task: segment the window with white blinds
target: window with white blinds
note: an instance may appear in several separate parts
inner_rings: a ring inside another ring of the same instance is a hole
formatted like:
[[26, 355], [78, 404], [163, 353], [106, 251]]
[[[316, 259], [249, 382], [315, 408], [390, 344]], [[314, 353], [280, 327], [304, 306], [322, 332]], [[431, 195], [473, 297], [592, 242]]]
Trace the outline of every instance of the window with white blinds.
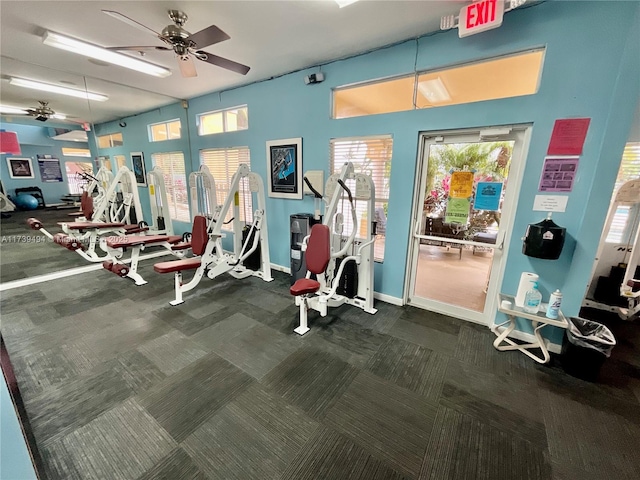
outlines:
[[[365, 201], [356, 199], [356, 210], [358, 221], [357, 227], [361, 233], [357, 236], [363, 236], [366, 231], [366, 222], [377, 221], [377, 234], [374, 257], [375, 261], [383, 261], [386, 229], [386, 216], [389, 197], [390, 193], [389, 186], [391, 167], [393, 139], [390, 135], [332, 139], [330, 143], [330, 173], [338, 173], [346, 162], [352, 163], [356, 172], [371, 175], [375, 186], [375, 219], [367, 219], [367, 206]], [[350, 209], [346, 196], [341, 205], [341, 211], [344, 217], [344, 234], [349, 235], [354, 227]], [[346, 183], [351, 188], [355, 188], [355, 183], [351, 181]]]
[[182, 152], [169, 152], [167, 153], [158, 153], [152, 154], [152, 161], [153, 165], [159, 167], [163, 173], [169, 212], [171, 219], [186, 222], [191, 222], [188, 201], [188, 191], [185, 168], [184, 156]]
[[[626, 144], [614, 189], [614, 196], [621, 185], [630, 180], [640, 178], [640, 142], [631, 142]], [[608, 243], [626, 243], [630, 233], [630, 229], [635, 227], [627, 225], [631, 210], [629, 206], [619, 206], [616, 211], [610, 228], [605, 241]]]
[[117, 169], [120, 169], [121, 167], [126, 165], [126, 157], [123, 155], [115, 155], [114, 158], [116, 162], [117, 166]]
[[[217, 200], [218, 204], [222, 205], [227, 197], [231, 187], [230, 183], [240, 164], [245, 163], [250, 166], [250, 152], [248, 147], [234, 147], [232, 148], [209, 149], [200, 151], [200, 163], [207, 166], [215, 180]], [[252, 198], [248, 183], [248, 179], [245, 178], [241, 180], [239, 188], [239, 196], [240, 220], [246, 223], [250, 223], [253, 221]], [[231, 208], [223, 221], [228, 222], [232, 219], [233, 212]], [[227, 229], [230, 230], [231, 226]]]

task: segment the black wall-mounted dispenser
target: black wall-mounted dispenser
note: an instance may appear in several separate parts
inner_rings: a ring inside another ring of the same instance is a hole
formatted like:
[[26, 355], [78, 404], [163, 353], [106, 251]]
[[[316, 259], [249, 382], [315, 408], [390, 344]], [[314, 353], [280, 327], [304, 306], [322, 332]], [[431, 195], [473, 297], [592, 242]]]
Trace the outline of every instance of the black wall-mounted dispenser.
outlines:
[[524, 255], [542, 259], [558, 259], [562, 251], [566, 235], [566, 229], [559, 226], [551, 220], [551, 214], [549, 213], [546, 219], [538, 223], [528, 225], [527, 230], [523, 239], [523, 246], [522, 251]]

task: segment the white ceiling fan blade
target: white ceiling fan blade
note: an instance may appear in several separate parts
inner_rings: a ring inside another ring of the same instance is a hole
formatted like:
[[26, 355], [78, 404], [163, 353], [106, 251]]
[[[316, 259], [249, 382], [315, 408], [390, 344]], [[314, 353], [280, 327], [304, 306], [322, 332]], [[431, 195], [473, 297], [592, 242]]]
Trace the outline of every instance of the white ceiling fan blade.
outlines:
[[183, 77], [197, 77], [196, 67], [192, 57], [190, 56], [184, 58], [178, 57], [177, 59], [181, 73]]
[[148, 27], [120, 13], [115, 11], [107, 10], [102, 10], [102, 12], [132, 26], [141, 30], [153, 33], [156, 37], [162, 37], [159, 33]]

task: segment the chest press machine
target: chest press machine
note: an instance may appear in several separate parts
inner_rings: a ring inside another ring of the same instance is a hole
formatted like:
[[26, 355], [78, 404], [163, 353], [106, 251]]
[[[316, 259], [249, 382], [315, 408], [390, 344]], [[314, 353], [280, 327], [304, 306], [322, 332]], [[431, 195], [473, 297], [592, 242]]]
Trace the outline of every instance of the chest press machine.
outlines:
[[[272, 281], [269, 252], [263, 179], [257, 174], [250, 171], [248, 165], [241, 164], [231, 180], [228, 195], [222, 205], [215, 205], [211, 216], [195, 215], [191, 241], [193, 254], [201, 257], [158, 263], [154, 265], [154, 270], [159, 273], [174, 273], [176, 298], [169, 304], [176, 305], [183, 303], [183, 294], [195, 288], [204, 276], [213, 279], [227, 272], [236, 279], [254, 276], [261, 278], [265, 281]], [[254, 193], [258, 202], [258, 208], [254, 210], [252, 223], [246, 236], [243, 241], [243, 227], [240, 217], [239, 200], [241, 181], [246, 178], [248, 180], [249, 190]], [[233, 233], [233, 252], [224, 252], [222, 245], [224, 219], [231, 210], [233, 214], [232, 223]], [[258, 267], [254, 270], [244, 263], [259, 249], [260, 259]], [[182, 283], [182, 271], [196, 269], [193, 278], [187, 283]]]
[[[303, 239], [302, 250], [306, 252], [306, 258], [308, 271], [305, 278], [297, 280], [290, 288], [290, 292], [295, 298], [295, 304], [300, 307], [300, 324], [294, 331], [301, 336], [309, 331], [307, 313], [309, 309], [316, 310], [323, 317], [327, 315], [328, 308], [349, 304], [359, 308], [370, 314], [374, 314], [378, 311], [373, 306], [373, 250], [375, 238], [374, 224], [375, 212], [375, 186], [370, 176], [362, 173], [355, 173], [353, 163], [346, 163], [339, 173], [330, 176], [326, 184], [325, 190], [328, 200], [323, 223], [313, 225], [309, 236]], [[338, 209], [345, 200], [346, 193], [352, 221], [352, 228], [350, 235], [343, 235], [344, 218]], [[361, 227], [358, 222], [355, 200], [365, 201], [367, 219]], [[347, 185], [346, 181], [352, 181], [355, 185], [355, 199], [351, 190]], [[315, 280], [311, 278], [312, 274], [316, 276]]]

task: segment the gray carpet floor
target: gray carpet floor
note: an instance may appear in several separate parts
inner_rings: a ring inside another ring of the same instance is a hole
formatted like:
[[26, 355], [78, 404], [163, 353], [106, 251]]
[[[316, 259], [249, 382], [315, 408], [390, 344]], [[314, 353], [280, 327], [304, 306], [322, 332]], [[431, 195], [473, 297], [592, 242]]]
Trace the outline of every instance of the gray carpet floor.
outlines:
[[177, 308], [167, 304], [173, 297], [173, 276], [155, 274], [149, 263], [141, 270], [150, 283], [139, 287], [104, 270], [1, 292], [2, 331], [46, 472], [49, 479], [224, 479], [364, 479], [488, 479], [618, 480], [640, 478], [640, 326], [626, 323], [619, 347], [605, 365], [598, 383], [589, 383], [567, 375], [556, 365], [541, 366], [518, 352], [498, 352], [492, 347], [493, 335], [485, 328], [427, 311], [377, 302], [378, 312], [374, 317], [350, 306], [333, 309], [325, 319], [310, 313], [311, 331], [302, 338], [292, 333], [299, 313], [288, 293], [289, 276], [275, 272], [275, 281], [266, 283], [254, 278], [240, 281], [231, 278], [205, 279]]

